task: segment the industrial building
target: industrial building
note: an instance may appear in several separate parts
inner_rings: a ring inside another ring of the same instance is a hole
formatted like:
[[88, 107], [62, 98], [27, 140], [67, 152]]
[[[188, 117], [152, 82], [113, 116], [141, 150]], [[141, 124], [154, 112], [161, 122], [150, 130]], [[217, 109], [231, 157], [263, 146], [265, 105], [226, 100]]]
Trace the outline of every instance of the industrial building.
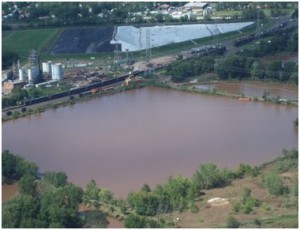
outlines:
[[22, 67], [19, 60], [17, 63], [13, 63], [13, 78], [14, 78], [16, 82], [26, 82], [26, 80], [29, 85], [35, 84], [40, 80], [41, 76], [40, 70], [39, 57], [36, 50], [30, 50], [29, 56], [28, 59], [28, 63], [26, 64]]
[[207, 10], [209, 5], [208, 3], [200, 2], [192, 2], [185, 4], [182, 8], [183, 12], [190, 11], [194, 12], [195, 13], [200, 13], [204, 15], [205, 15], [206, 10]]
[[[59, 81], [63, 79], [63, 67], [61, 63], [54, 63], [53, 65], [51, 61], [45, 62], [40, 66], [39, 56], [36, 50], [30, 50], [28, 59], [28, 63], [23, 66], [22, 67], [19, 61], [17, 63], [13, 63], [13, 67], [11, 73], [11, 77], [5, 77], [2, 82], [3, 89], [5, 92], [5, 94], [9, 93], [13, 88], [17, 86], [26, 87], [26, 88], [34, 85], [37, 87], [42, 87], [46, 86], [46, 87], [50, 86]], [[42, 82], [42, 73], [45, 79], [51, 79], [45, 82]]]

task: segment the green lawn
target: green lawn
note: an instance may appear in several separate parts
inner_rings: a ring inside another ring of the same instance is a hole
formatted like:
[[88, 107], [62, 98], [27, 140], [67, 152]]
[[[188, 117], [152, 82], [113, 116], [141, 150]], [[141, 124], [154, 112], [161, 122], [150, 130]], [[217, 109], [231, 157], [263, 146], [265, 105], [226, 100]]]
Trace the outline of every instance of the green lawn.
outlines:
[[225, 10], [221, 11], [216, 11], [214, 15], [214, 17], [221, 17], [236, 16], [240, 16], [242, 15], [242, 11], [240, 10]]
[[3, 34], [2, 39], [2, 48], [3, 52], [10, 52], [17, 53], [19, 57], [23, 60], [27, 58], [30, 50], [35, 48], [40, 54], [46, 51], [48, 46], [54, 39], [59, 33], [60, 29], [35, 29], [33, 30], [20, 30]]

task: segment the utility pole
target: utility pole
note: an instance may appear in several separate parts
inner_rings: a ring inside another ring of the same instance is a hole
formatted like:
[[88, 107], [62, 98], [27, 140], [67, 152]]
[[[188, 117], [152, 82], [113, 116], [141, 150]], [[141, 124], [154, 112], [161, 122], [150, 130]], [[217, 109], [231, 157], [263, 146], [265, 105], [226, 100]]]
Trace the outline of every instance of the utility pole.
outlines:
[[119, 54], [118, 45], [116, 42], [115, 47], [114, 53], [113, 66], [113, 70], [117, 71], [118, 69], [119, 62], [118, 64], [119, 57]]
[[152, 57], [151, 44], [150, 31], [148, 30], [151, 30], [147, 28], [146, 31], [146, 60], [148, 63], [150, 59], [151, 61]]
[[260, 39], [260, 25], [259, 14], [259, 10], [260, 8], [258, 4], [256, 6], [256, 11], [257, 17], [256, 15], [257, 20], [256, 29], [256, 34], [258, 38], [258, 42]]

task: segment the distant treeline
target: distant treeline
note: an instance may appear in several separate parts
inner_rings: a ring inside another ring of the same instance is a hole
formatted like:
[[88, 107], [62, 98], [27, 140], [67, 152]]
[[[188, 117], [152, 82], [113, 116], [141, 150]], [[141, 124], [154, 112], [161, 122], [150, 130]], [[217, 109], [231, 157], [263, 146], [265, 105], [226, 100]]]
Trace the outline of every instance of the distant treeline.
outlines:
[[[37, 3], [33, 2], [4, 2], [1, 9], [7, 14], [11, 13], [11, 17], [12, 19], [30, 23], [31, 25], [46, 26], [68, 26], [77, 25], [112, 24], [143, 23], [180, 22], [197, 21], [196, 16], [192, 15], [190, 17], [186, 15], [179, 18], [180, 19], [175, 19], [168, 14], [159, 13], [152, 15], [150, 11], [158, 11], [158, 7], [163, 4], [168, 4], [172, 7], [179, 7], [184, 5], [188, 2], [136, 2], [132, 3], [120, 2], [41, 2]], [[263, 19], [265, 16], [263, 8], [271, 9], [271, 16], [274, 17], [285, 14], [285, 10], [295, 9], [295, 4], [291, 3], [277, 3], [259, 4], [261, 8], [257, 14], [257, 3], [245, 2], [233, 3], [214, 3], [216, 9], [218, 10], [231, 12], [232, 19], [237, 19], [235, 11], [240, 11], [242, 12], [241, 16], [245, 19], [256, 19], [258, 14], [260, 19]], [[17, 10], [12, 10], [16, 6], [17, 6]]]

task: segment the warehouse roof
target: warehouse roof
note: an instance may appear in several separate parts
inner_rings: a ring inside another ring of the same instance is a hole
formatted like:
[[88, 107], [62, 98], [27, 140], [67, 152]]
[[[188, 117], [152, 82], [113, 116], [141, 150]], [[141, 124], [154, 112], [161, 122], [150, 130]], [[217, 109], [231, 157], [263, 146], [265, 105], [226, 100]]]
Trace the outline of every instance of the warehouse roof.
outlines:
[[199, 2], [192, 2], [191, 3], [187, 3], [185, 6], [184, 4], [184, 8], [205, 8], [208, 4], [209, 3]]

